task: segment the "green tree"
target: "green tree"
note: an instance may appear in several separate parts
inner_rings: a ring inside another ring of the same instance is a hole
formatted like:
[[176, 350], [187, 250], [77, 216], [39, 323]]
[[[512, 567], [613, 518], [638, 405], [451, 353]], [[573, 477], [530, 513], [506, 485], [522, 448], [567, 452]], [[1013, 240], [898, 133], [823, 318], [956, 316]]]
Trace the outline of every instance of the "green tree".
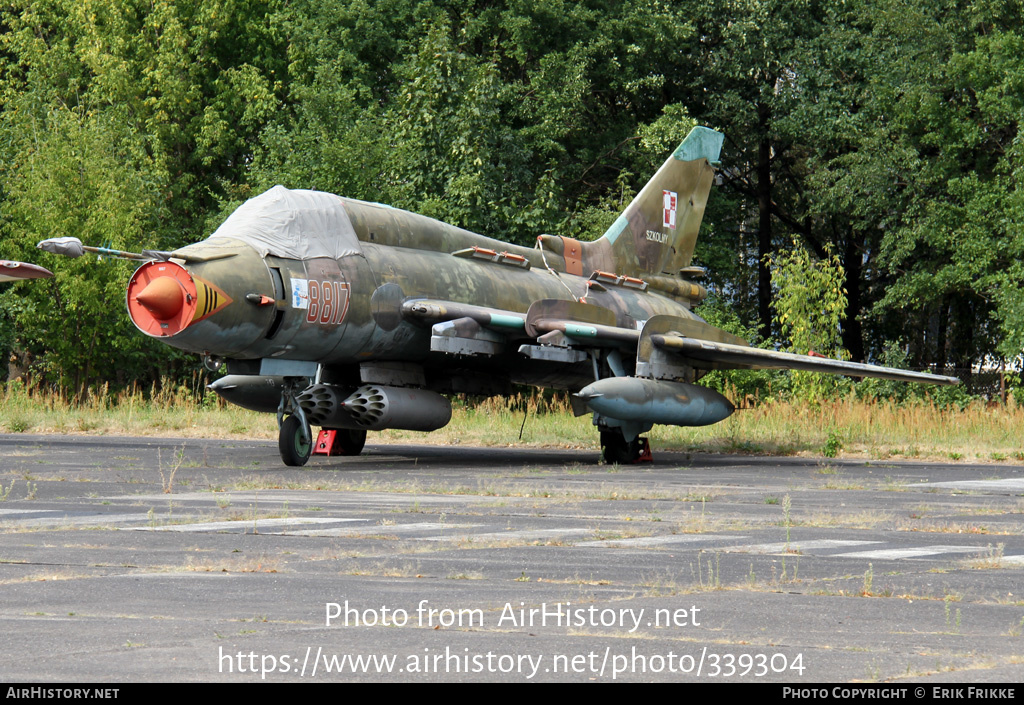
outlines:
[[615, 3], [606, 1], [474, 3], [335, 0], [326, 3], [296, 2], [282, 11], [281, 25], [289, 28], [293, 74], [288, 109], [265, 131], [251, 174], [257, 190], [277, 183], [325, 190], [406, 208], [493, 236], [531, 244], [539, 232], [590, 233], [592, 208], [603, 212], [610, 191], [620, 194], [649, 176], [652, 162], [639, 128], [659, 122], [664, 108], [683, 92], [681, 47], [692, 32], [681, 7], [653, 2]]
[[866, 345], [878, 355], [892, 339], [905, 338], [910, 342], [910, 362], [916, 366], [934, 364], [966, 369], [987, 355], [1017, 356], [1022, 341], [999, 343], [1000, 336], [1012, 332], [1022, 243], [1015, 222], [1020, 222], [1018, 119], [1021, 113], [1020, 8], [1010, 4], [982, 3], [961, 7], [938, 2], [910, 3], [900, 0], [869, 0], [842, 5], [801, 73], [796, 86], [809, 97], [792, 116], [792, 131], [809, 134], [806, 188], [810, 221], [832, 224], [831, 241], [844, 256], [850, 300], [848, 316], [864, 322]]
[[[790, 248], [780, 252], [770, 258], [776, 289], [773, 301], [777, 323], [783, 335], [789, 341], [788, 350], [805, 355], [811, 354], [848, 359], [849, 355], [842, 347], [840, 325], [846, 309], [846, 292], [843, 286], [845, 276], [838, 256], [831, 256], [823, 260], [816, 260], [795, 240]], [[798, 398], [817, 401], [842, 385], [834, 375], [798, 371], [793, 373], [793, 393]]]
[[[34, 240], [66, 233], [131, 249], [172, 248], [204, 237], [235, 204], [276, 183], [386, 202], [494, 236], [531, 244], [540, 231], [586, 238], [598, 235], [696, 121], [725, 132], [721, 184], [711, 197], [694, 261], [710, 268], [714, 299], [767, 340], [782, 331], [769, 306], [775, 290], [765, 255], [786, 250], [794, 237], [821, 262], [840, 258], [847, 295], [841, 326], [842, 343], [855, 359], [879, 359], [892, 341], [905, 340], [908, 364], [966, 367], [988, 356], [1016, 357], [1024, 345], [1024, 207], [1019, 186], [1024, 151], [1018, 125], [1024, 104], [1024, 17], [1019, 3], [991, 0], [967, 4], [901, 0], [771, 0], [489, 1], [420, 0], [11, 0], [0, 11], [0, 254], [32, 259]], [[6, 289], [0, 299], [10, 344], [33, 354], [52, 379], [77, 388], [114, 375], [143, 379], [190, 364], [165, 348], [156, 353], [131, 327], [120, 304], [125, 265], [44, 260], [59, 276], [52, 282]], [[80, 347], [60, 337], [73, 324]]]
[[0, 8], [0, 77], [0, 178], [2, 182], [0, 222], [4, 255], [43, 261], [58, 275], [40, 286], [11, 288], [0, 304], [17, 331], [17, 347], [33, 356], [43, 378], [79, 391], [95, 382], [151, 378], [180, 368], [182, 356], [151, 344], [133, 329], [124, 309], [123, 294], [129, 271], [127, 264], [75, 262], [40, 256], [32, 246], [46, 237], [75, 236], [93, 244], [106, 243], [122, 249], [170, 249], [200, 238], [225, 182], [240, 180], [251, 157], [251, 143], [276, 105], [284, 64], [267, 17], [274, 3], [209, 0], [186, 2], [125, 2], [110, 0], [17, 0]]
[[[20, 259], [44, 260], [29, 244], [50, 237], [73, 236], [119, 248], [138, 243], [156, 219], [160, 173], [139, 144], [126, 134], [116, 109], [96, 112], [81, 108], [55, 108], [44, 123], [34, 125], [36, 140], [16, 155], [18, 170], [5, 186], [4, 254]], [[124, 285], [132, 269], [122, 262], [58, 261], [51, 257], [46, 262], [55, 273], [54, 279], [8, 290], [0, 300], [17, 330], [18, 349], [38, 363], [36, 372], [77, 392], [94, 379], [124, 381], [124, 371], [138, 371], [137, 363], [155, 350], [133, 331], [123, 309]], [[137, 365], [125, 364], [133, 357]]]
[[[723, 2], [705, 0], [690, 3], [689, 10], [697, 30], [688, 53], [693, 63], [686, 76], [689, 89], [684, 103], [692, 116], [725, 132], [722, 162], [723, 186], [729, 196], [718, 209], [713, 203], [708, 216], [717, 221], [716, 234], [728, 242], [733, 258], [714, 257], [708, 264], [726, 268], [730, 285], [725, 290], [738, 307], [755, 315], [761, 338], [772, 337], [771, 275], [766, 258], [797, 233], [822, 256], [821, 244], [802, 220], [803, 176], [799, 167], [806, 144], [783, 129], [784, 121], [802, 97], [787, 88], [796, 78], [807, 48], [823, 30], [823, 4], [812, 0], [730, 0]], [[698, 247], [697, 260], [705, 261], [703, 245]]]

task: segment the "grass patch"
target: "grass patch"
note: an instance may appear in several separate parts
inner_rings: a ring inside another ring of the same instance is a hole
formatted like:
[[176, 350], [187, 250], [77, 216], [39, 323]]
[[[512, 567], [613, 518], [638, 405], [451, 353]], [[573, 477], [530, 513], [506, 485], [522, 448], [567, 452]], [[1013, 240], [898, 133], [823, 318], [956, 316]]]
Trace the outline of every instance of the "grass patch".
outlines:
[[1020, 527], [1016, 525], [1009, 527], [989, 527], [984, 525], [958, 522], [939, 522], [937, 523], [915, 523], [909, 526], [899, 526], [897, 530], [903, 530], [915, 532], [936, 533], [964, 534], [987, 535], [1020, 535]]
[[999, 543], [995, 546], [989, 545], [985, 553], [971, 560], [967, 561], [966, 567], [976, 569], [999, 569], [1004, 566], [1003, 561], [1004, 543]]
[[263, 555], [256, 557], [249, 557], [225, 560], [197, 560], [189, 558], [182, 567], [167, 567], [153, 569], [149, 572], [212, 572], [235, 573], [280, 573], [279, 563], [277, 559]]
[[[648, 434], [652, 448], [704, 452], [760, 453], [822, 457], [903, 458], [922, 458], [974, 462], [1024, 463], [1018, 432], [1024, 425], [1024, 407], [1014, 403], [988, 408], [981, 400], [960, 408], [945, 408], [923, 401], [902, 404], [859, 400], [852, 396], [813, 405], [787, 402], [763, 403], [751, 408], [741, 408], [723, 423], [697, 428], [657, 426]], [[81, 434], [277, 440], [275, 417], [231, 406], [212, 395], [197, 403], [195, 392], [186, 387], [110, 392], [103, 387], [77, 400], [49, 390], [39, 390], [12, 383], [0, 386], [0, 432]], [[430, 434], [393, 430], [371, 434], [370, 443], [384, 443], [576, 448], [598, 451], [598, 440], [589, 417], [574, 417], [566, 397], [539, 393], [490, 398], [475, 405], [462, 398], [454, 398], [452, 423]], [[831, 475], [832, 468], [824, 463], [816, 472]], [[584, 474], [585, 468], [571, 468], [569, 474]], [[524, 414], [527, 420], [520, 440]]]

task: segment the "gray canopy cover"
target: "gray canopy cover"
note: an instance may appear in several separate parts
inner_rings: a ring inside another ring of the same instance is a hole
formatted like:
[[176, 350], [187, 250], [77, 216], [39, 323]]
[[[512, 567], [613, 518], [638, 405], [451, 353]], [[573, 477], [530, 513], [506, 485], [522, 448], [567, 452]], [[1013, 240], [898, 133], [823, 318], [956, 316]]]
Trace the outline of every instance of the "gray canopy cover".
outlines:
[[271, 255], [283, 258], [301, 260], [318, 257], [329, 257], [335, 259], [361, 252], [358, 240], [341, 198], [329, 193], [307, 190], [291, 190], [279, 185], [247, 201], [232, 213], [208, 239], [231, 238], [245, 242], [253, 247], [264, 256]]

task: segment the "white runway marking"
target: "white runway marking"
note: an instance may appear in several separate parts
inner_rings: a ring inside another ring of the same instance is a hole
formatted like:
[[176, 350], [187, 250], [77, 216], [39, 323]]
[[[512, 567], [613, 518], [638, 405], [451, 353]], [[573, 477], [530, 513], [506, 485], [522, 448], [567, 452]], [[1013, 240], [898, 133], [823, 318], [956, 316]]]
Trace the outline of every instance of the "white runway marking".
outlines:
[[62, 515], [65, 513], [58, 510], [19, 509], [0, 509], [0, 517], [11, 515], [28, 515], [47, 514]]
[[847, 546], [853, 546], [883, 543], [879, 541], [854, 540], [795, 540], [788, 542], [769, 543], [741, 546], [724, 547], [722, 551], [731, 552], [760, 553], [764, 554], [794, 552], [826, 548], [837, 548]]
[[488, 541], [518, 540], [541, 539], [560, 536], [574, 536], [594, 533], [592, 529], [581, 529], [561, 528], [555, 529], [510, 531], [478, 534], [455, 534], [448, 536], [423, 537], [418, 540], [431, 541], [451, 541], [455, 540]]
[[457, 529], [475, 528], [480, 524], [444, 524], [433, 522], [389, 525], [377, 525], [355, 528], [339, 528], [309, 529], [293, 531], [272, 532], [283, 535], [316, 536], [364, 536], [391, 535], [424, 531], [447, 531]]
[[[232, 529], [244, 532], [255, 527], [257, 531], [262, 528], [295, 525], [322, 524], [363, 521], [358, 519], [314, 518], [269, 518], [267, 519], [226, 521], [155, 526], [122, 527], [122, 530], [137, 531], [144, 531], [193, 532], [214, 532]], [[141, 519], [145, 520], [144, 515]]]
[[148, 522], [149, 518], [144, 514], [76, 514], [70, 515], [64, 512], [55, 511], [46, 516], [42, 516], [20, 520], [15, 520], [20, 527], [50, 527], [54, 528], [92, 526], [109, 526], [128, 523]]
[[935, 546], [880, 550], [835, 554], [829, 557], [854, 558], [865, 558], [883, 560], [895, 560], [953, 553], [980, 553], [986, 551], [986, 547], [974, 547], [937, 545]]
[[678, 535], [665, 535], [581, 542], [576, 544], [577, 547], [642, 547], [690, 543], [719, 540], [742, 539], [747, 537], [741, 536], [686, 534]]
[[1024, 478], [1005, 478], [1007, 479], [983, 480], [969, 480], [927, 483], [916, 483], [910, 486], [914, 489], [923, 488], [939, 488], [958, 489], [966, 491], [990, 491], [1012, 493], [1024, 493]]

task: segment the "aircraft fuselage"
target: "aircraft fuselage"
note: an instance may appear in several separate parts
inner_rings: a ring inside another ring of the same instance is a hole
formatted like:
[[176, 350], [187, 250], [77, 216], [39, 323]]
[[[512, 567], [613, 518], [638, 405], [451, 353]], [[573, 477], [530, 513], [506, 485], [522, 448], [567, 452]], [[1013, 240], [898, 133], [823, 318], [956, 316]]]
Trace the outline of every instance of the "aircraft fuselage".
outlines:
[[[615, 313], [615, 326], [636, 331], [655, 314], [692, 318], [691, 301], [568, 274], [562, 255], [504, 243], [415, 214], [374, 204], [345, 200], [345, 206], [359, 241], [359, 251], [339, 258], [317, 257], [301, 260], [261, 254], [245, 242], [222, 238], [197, 243], [173, 252], [171, 262], [145, 264], [129, 286], [129, 307], [133, 315], [141, 309], [132, 303], [153, 277], [142, 270], [181, 267], [198, 288], [209, 287], [224, 305], [208, 301], [185, 325], [145, 331], [182, 350], [233, 360], [288, 359], [311, 361], [327, 366], [356, 366], [373, 361], [407, 361], [442, 370], [480, 367], [469, 355], [458, 359], [431, 351], [431, 324], [403, 313], [402, 305], [415, 300], [438, 300], [526, 315], [534, 301], [554, 299], [585, 302]], [[508, 345], [501, 365], [489, 360], [490, 375], [528, 384], [577, 388], [594, 379], [585, 364], [573, 365], [580, 373], [565, 376], [566, 364], [521, 364], [515, 345]], [[506, 338], [530, 337], [517, 331], [513, 320]], [[564, 377], [553, 385], [555, 369]]]

